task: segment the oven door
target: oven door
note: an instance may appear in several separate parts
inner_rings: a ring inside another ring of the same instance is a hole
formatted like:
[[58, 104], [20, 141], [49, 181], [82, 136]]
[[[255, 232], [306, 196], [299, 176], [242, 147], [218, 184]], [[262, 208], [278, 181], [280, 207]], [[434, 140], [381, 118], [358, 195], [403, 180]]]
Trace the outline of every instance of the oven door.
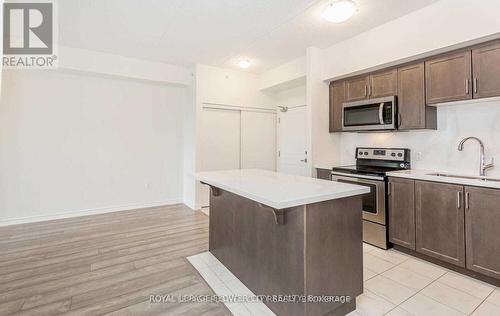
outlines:
[[336, 172], [332, 172], [332, 180], [339, 182], [353, 184], [367, 186], [371, 192], [362, 196], [363, 219], [366, 220], [384, 225], [386, 224], [385, 193], [386, 193], [385, 182], [382, 178], [378, 179], [375, 177], [371, 178], [368, 176], [362, 176], [363, 178], [354, 177], [351, 175], [346, 175]]
[[348, 131], [379, 130], [389, 130], [396, 129], [396, 101], [395, 97], [366, 100], [344, 104], [342, 114], [343, 130]]

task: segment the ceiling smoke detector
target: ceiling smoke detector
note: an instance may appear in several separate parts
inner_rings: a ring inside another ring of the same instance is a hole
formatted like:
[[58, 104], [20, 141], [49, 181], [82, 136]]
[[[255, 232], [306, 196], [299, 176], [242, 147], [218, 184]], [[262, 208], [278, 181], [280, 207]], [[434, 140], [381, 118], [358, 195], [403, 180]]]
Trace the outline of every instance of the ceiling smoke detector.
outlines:
[[344, 22], [350, 18], [356, 13], [357, 9], [356, 3], [351, 0], [340, 0], [331, 2], [324, 10], [323, 9], [322, 18], [328, 21], [336, 23]]

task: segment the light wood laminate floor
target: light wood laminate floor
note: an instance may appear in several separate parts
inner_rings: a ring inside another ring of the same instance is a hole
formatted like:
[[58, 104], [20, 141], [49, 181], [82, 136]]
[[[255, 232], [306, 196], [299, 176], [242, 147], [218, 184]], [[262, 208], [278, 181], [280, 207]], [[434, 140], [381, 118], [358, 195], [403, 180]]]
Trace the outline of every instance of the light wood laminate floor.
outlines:
[[221, 304], [209, 303], [149, 303], [149, 296], [155, 294], [176, 296], [187, 294], [214, 294], [185, 258], [208, 250], [208, 218], [200, 212], [194, 212], [181, 205], [169, 206], [96, 215], [5, 227], [0, 227], [0, 315], [213, 315], [229, 315]]

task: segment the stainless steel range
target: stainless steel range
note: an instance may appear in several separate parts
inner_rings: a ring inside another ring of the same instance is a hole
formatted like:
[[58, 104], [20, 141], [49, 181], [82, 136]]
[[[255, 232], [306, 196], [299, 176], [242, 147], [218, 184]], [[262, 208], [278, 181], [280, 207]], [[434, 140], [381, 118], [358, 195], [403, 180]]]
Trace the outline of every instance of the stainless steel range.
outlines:
[[334, 181], [357, 184], [366, 186], [370, 188], [370, 193], [363, 197], [363, 241], [384, 249], [388, 248], [387, 214], [388, 204], [387, 194], [388, 182], [386, 173], [392, 171], [410, 169], [411, 165], [410, 153], [410, 149], [398, 148], [356, 148], [356, 164], [351, 166], [335, 167], [332, 170], [332, 180]]

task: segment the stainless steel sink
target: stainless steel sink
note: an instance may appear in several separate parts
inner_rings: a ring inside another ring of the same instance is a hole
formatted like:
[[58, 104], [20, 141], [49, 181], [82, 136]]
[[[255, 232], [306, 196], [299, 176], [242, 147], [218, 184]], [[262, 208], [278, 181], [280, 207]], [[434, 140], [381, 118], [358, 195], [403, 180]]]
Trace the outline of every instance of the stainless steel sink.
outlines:
[[490, 181], [495, 182], [500, 182], [500, 179], [497, 179], [484, 177], [466, 176], [449, 174], [445, 173], [431, 173], [426, 175], [442, 177], [454, 178], [463, 179], [478, 180], [488, 182]]

